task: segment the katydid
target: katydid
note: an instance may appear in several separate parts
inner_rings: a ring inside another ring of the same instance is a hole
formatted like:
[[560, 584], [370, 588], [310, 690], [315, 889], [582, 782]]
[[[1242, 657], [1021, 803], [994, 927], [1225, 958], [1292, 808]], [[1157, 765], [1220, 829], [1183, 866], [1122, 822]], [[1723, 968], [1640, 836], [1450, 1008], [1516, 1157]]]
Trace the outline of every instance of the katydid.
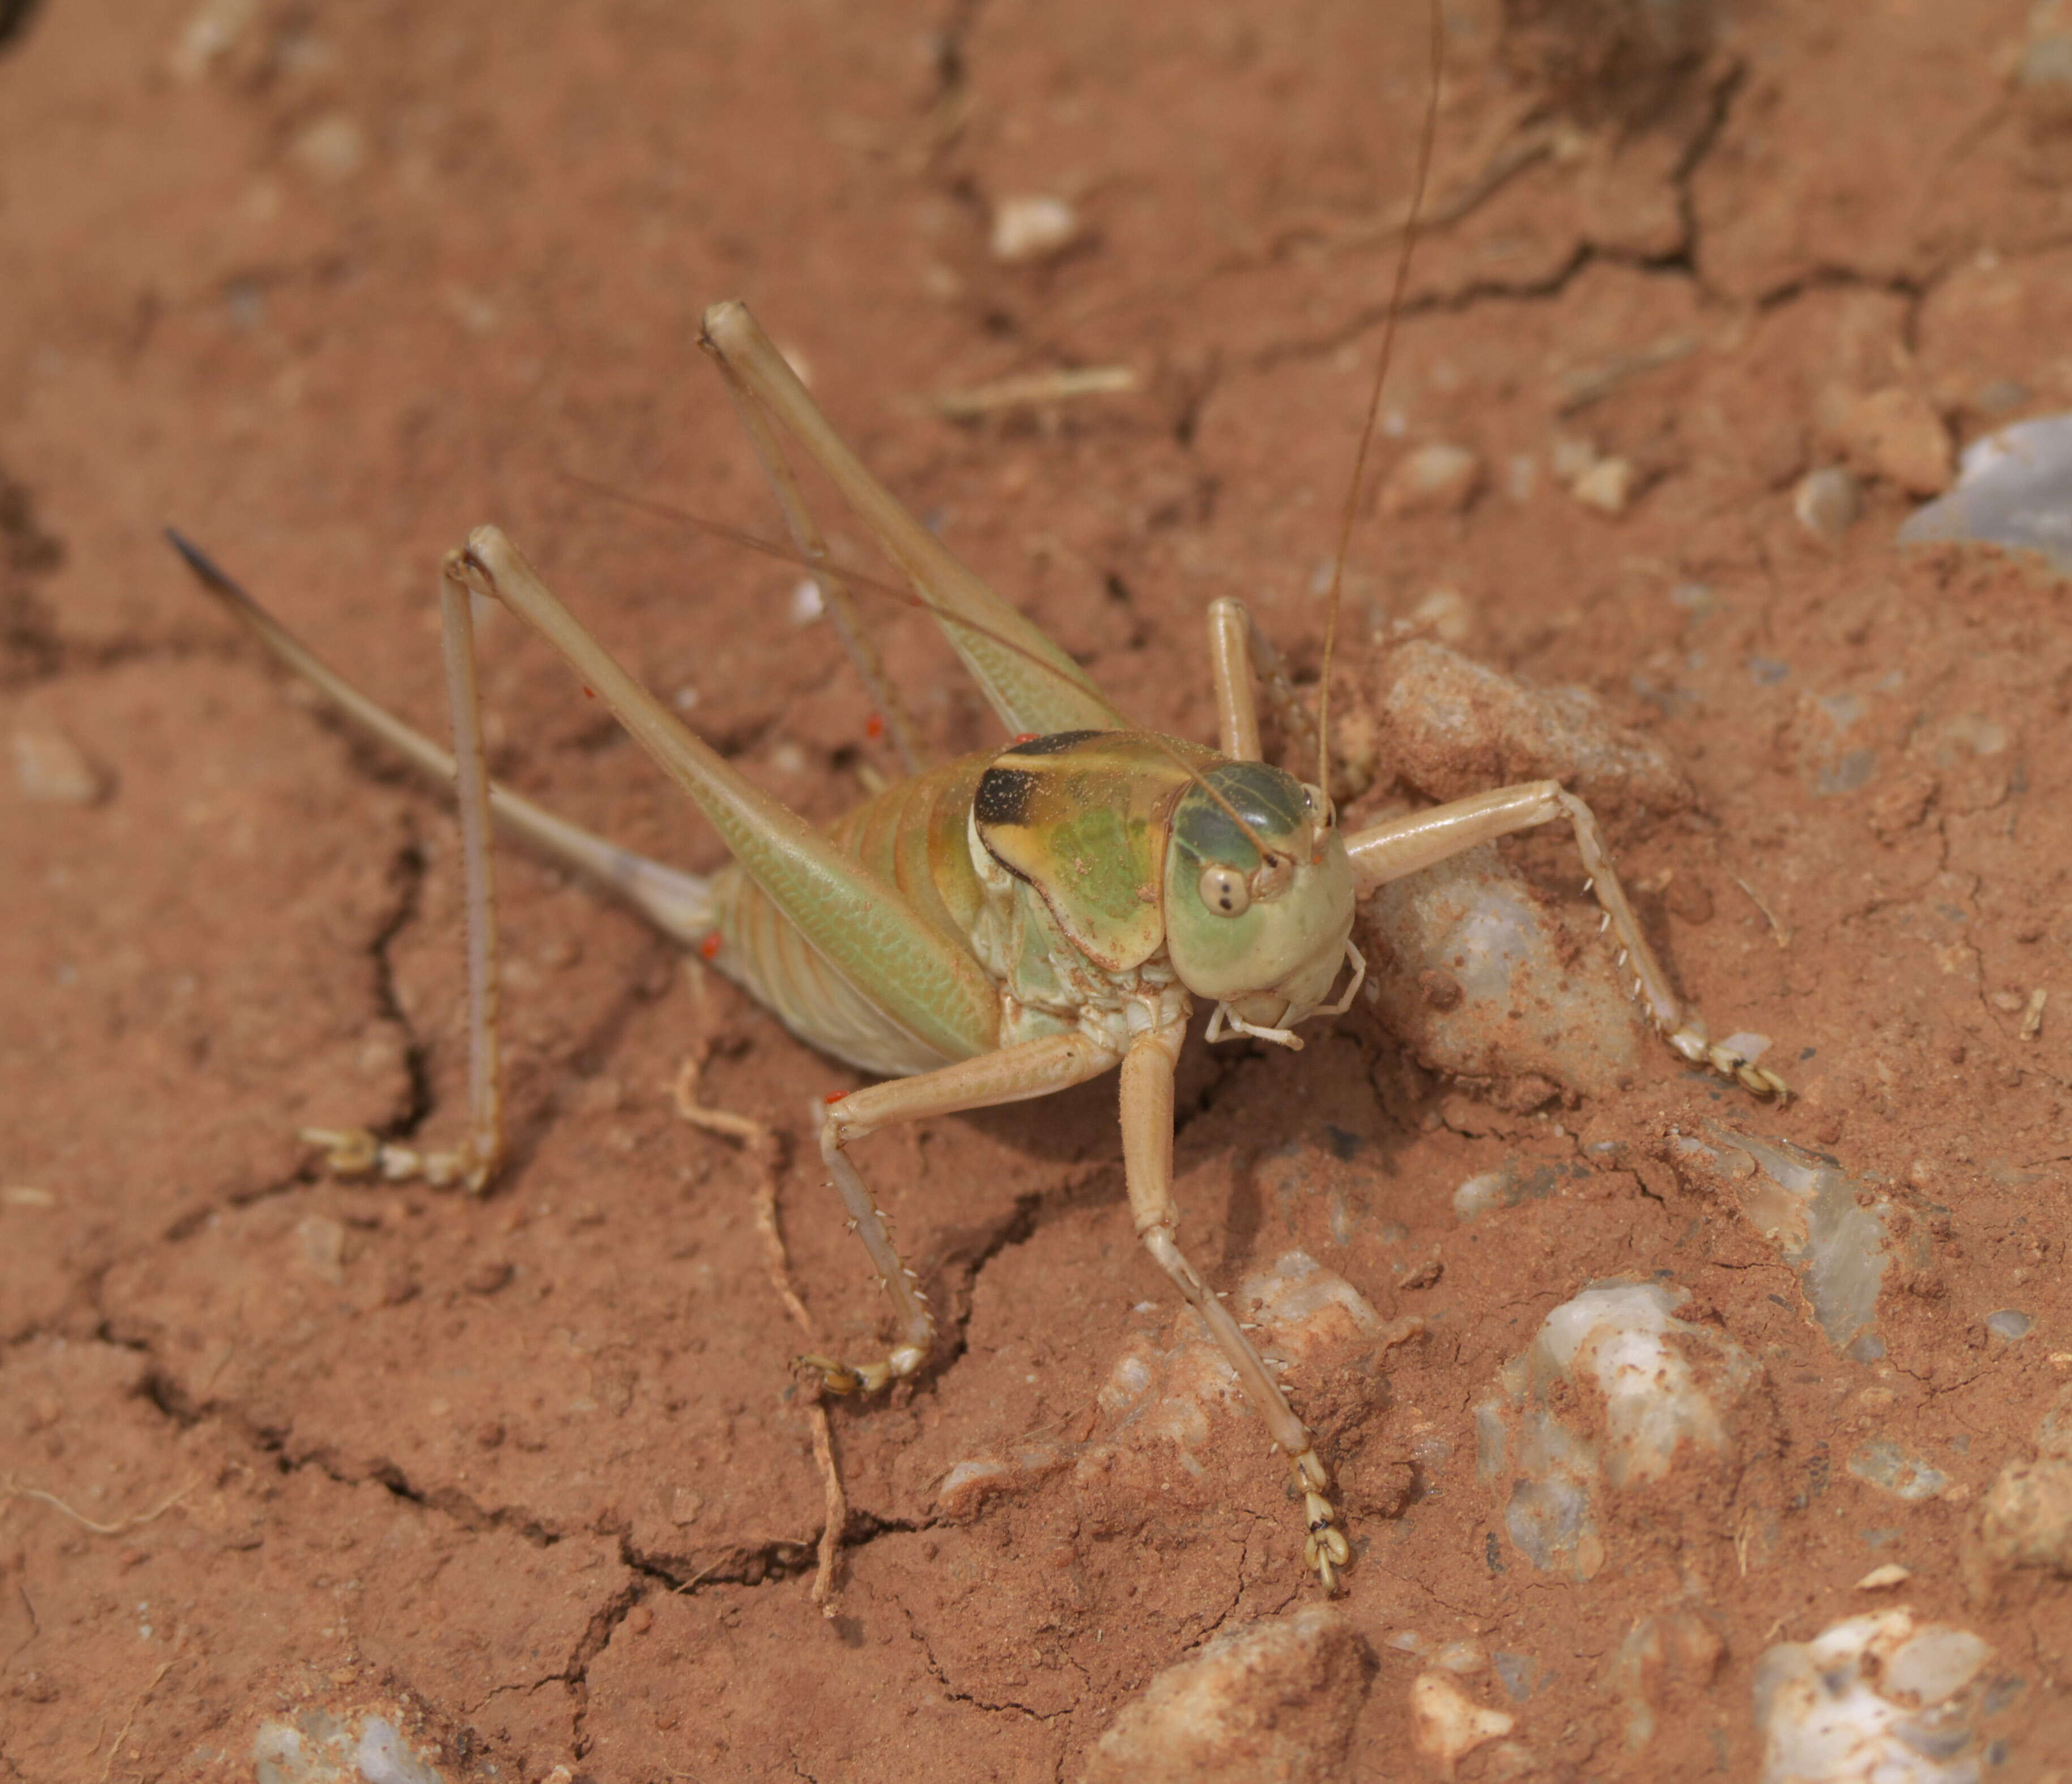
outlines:
[[[1350, 1558], [1323, 1458], [1244, 1330], [1182, 1251], [1171, 1188], [1174, 1069], [1197, 997], [1213, 1003], [1208, 1039], [1240, 1036], [1299, 1049], [1299, 1024], [1346, 1008], [1365, 970], [1351, 937], [1356, 900], [1367, 891], [1498, 835], [1565, 818], [1642, 1009], [1675, 1051], [1764, 1094], [1784, 1094], [1779, 1078], [1707, 1036], [1676, 997], [1633, 915], [1587, 806], [1552, 781], [1507, 788], [1345, 834], [1324, 789], [1262, 761], [1252, 669], [1256, 636], [1240, 604], [1219, 600], [1209, 616], [1220, 747], [1215, 750], [1134, 730], [1071, 659], [954, 558], [850, 453], [744, 307], [723, 303], [706, 313], [704, 340], [740, 402], [804, 558], [831, 593], [842, 593], [776, 446], [779, 426], [823, 468], [935, 616], [1017, 743], [914, 773], [820, 833], [750, 782], [640, 686], [561, 605], [500, 530], [483, 526], [445, 562], [442, 592], [456, 746], [452, 756], [368, 701], [315, 659], [193, 547], [175, 540], [203, 581], [282, 659], [364, 728], [459, 792], [469, 915], [472, 1129], [458, 1147], [426, 1153], [357, 1131], [312, 1131], [336, 1170], [485, 1185], [504, 1152], [496, 1053], [496, 969], [488, 834], [493, 817], [541, 851], [608, 885], [765, 1003], [803, 1040], [886, 1081], [812, 1106], [824, 1164], [895, 1308], [898, 1335], [883, 1357], [800, 1359], [834, 1393], [872, 1393], [922, 1370], [935, 1346], [934, 1316], [849, 1154], [853, 1143], [886, 1125], [1036, 1098], [1118, 1069], [1127, 1193], [1138, 1236], [1208, 1328], [1293, 1469], [1305, 1509], [1305, 1561], [1330, 1590]], [[580, 830], [486, 778], [473, 670], [470, 593], [500, 601], [541, 634], [721, 832], [736, 861], [709, 879], [680, 872]]]

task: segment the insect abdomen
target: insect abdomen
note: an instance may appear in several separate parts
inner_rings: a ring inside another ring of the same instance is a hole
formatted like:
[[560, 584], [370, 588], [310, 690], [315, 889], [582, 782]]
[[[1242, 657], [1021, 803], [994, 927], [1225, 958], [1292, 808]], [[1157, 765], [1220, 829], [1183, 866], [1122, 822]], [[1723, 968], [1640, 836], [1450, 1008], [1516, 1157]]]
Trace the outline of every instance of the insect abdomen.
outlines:
[[[820, 956], [754, 882], [732, 865], [714, 877], [712, 890], [718, 917], [719, 966], [809, 1044], [863, 1070], [888, 1077], [911, 1075], [951, 1062], [949, 1057], [906, 1032]], [[989, 752], [960, 759], [894, 785], [853, 809], [828, 828], [828, 834], [849, 855], [871, 871], [939, 931], [966, 950], [985, 897], [969, 857], [968, 816], [978, 781], [993, 755]]]

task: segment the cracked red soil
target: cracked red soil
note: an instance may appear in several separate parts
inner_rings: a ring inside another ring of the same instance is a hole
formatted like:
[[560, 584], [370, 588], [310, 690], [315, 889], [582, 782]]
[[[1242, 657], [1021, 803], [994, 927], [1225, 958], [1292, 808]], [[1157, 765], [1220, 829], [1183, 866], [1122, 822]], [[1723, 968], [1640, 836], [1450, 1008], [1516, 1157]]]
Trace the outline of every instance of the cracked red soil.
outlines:
[[[476, 522], [494, 518], [600, 633], [767, 786], [816, 819], [887, 764], [826, 628], [788, 611], [794, 574], [605, 505], [562, 470], [767, 529], [772, 525], [729, 406], [693, 347], [701, 309], [746, 297], [808, 367], [838, 426], [980, 572], [1039, 618], [1133, 713], [1161, 729], [1213, 731], [1201, 615], [1238, 593], [1311, 666], [1424, 82], [1422, 8], [264, 5], [200, 68], [179, 70], [193, 0], [51, 0], [0, 60], [0, 719], [71, 739], [107, 781], [88, 805], [0, 788], [0, 1778], [247, 1777], [253, 1729], [280, 1707], [403, 1700], [455, 1775], [827, 1779], [1067, 1777], [1117, 1706], [1211, 1630], [1301, 1599], [1281, 1470], [1256, 1441], [1156, 1502], [1056, 1478], [945, 1523], [932, 1497], [954, 1463], [1082, 1419], [1133, 1322], [1170, 1317], [1124, 1202], [1108, 1088], [872, 1143], [865, 1164], [952, 1315], [953, 1354], [891, 1403], [835, 1421], [853, 1511], [841, 1616], [808, 1601], [821, 1487], [751, 1210], [752, 1166], [684, 1127], [668, 1086], [709, 1040], [705, 1098], [799, 1134], [806, 1097], [853, 1081], [619, 913], [523, 860], [504, 869], [517, 1156], [479, 1201], [322, 1180], [291, 1137], [298, 1123], [453, 1128], [461, 1109], [455, 851], [436, 798], [286, 700], [158, 537], [168, 520], [207, 544], [319, 651], [435, 731], [434, 566]], [[1306, 1053], [1196, 1050], [1182, 1083], [1179, 1191], [1196, 1257], [1220, 1279], [1300, 1242], [1427, 1337], [1394, 1355], [1378, 1413], [1323, 1404], [1359, 1552], [1346, 1605], [1383, 1657], [1355, 1743], [1355, 1776], [1412, 1769], [1412, 1660], [1385, 1638], [1466, 1635], [1534, 1657], [1544, 1676], [1509, 1704], [1545, 1777], [1750, 1775], [1749, 1676], [1766, 1642], [1805, 1637], [1864, 1604], [1852, 1584], [1897, 1558], [1910, 1601], [1995, 1645], [1994, 1730], [2025, 1776], [2072, 1746], [2064, 1588], [1966, 1601], [1955, 1547], [1974, 1498], [2022, 1452], [2071, 1353], [2072, 636], [2062, 587], [2019, 567], [1888, 544], [1905, 502], [1875, 479], [1838, 546], [1793, 519], [1842, 394], [1922, 392], [1963, 436], [2007, 415], [2072, 406], [2072, 142], [2007, 83], [2022, 0], [1818, 10], [1727, 0], [1714, 60], [1651, 120], [1550, 127], [1545, 97], [1507, 74], [1492, 7], [1452, 8], [1435, 190], [1443, 220], [1423, 245], [1396, 368], [1384, 459], [1424, 442], [1474, 448], [1490, 486], [1462, 514], [1408, 514], [1362, 533], [1350, 583], [1355, 616], [1464, 600], [1466, 649], [1545, 683], [1580, 682], [1688, 768], [1700, 805], [1675, 822], [1605, 814], [1679, 980], [1716, 1028], [1776, 1036], [1800, 1092], [1780, 1113], [1678, 1072], [1570, 1110], [1519, 1116], [1408, 1065], [1363, 1012]], [[1598, 1276], [1666, 1269], [1767, 1370], [1793, 1485], [1765, 1552], [1729, 1529], [1553, 1584], [1494, 1538], [1468, 1407], [1554, 1304]], [[1827, 1350], [1773, 1252], [1662, 1160], [1669, 1129], [1711, 1115], [1831, 1152], [1900, 1206], [1881, 1362]], [[717, 848], [544, 653], [493, 625], [484, 646], [498, 770], [594, 827], [693, 867]], [[1678, 1690], [1643, 1764], [1623, 1749], [1610, 1657], [1635, 1618], [1690, 1594], [1723, 1638], [1719, 1671]], [[815, 1170], [782, 1185], [796, 1277], [812, 1316], [845, 1345], [881, 1317]], [[959, 427], [923, 400], [1059, 365], [1128, 365], [1138, 392]], [[990, 734], [915, 616], [884, 615], [889, 657], [938, 750]], [[989, 207], [1022, 192], [1070, 197], [1091, 228], [1054, 264], [1004, 267], [986, 248]], [[1449, 1198], [1504, 1160], [1626, 1161], [1467, 1227]], [[1628, 458], [1640, 493], [1617, 517], [1591, 512], [1548, 471], [1557, 435]], [[1932, 1460], [1950, 1485], [1903, 1504], [1842, 1465], [1868, 1435]], [[1360, 1212], [1348, 1237], [1322, 1212], [1332, 1192]], [[2050, 992], [2041, 1033], [2022, 1033], [2033, 991]]]

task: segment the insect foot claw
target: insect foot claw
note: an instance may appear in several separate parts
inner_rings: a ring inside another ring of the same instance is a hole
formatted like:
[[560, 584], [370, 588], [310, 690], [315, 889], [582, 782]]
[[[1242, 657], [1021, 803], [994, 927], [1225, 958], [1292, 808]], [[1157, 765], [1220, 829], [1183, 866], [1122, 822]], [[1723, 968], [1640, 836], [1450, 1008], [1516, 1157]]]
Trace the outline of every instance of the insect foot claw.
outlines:
[[341, 1129], [306, 1128], [299, 1131], [298, 1137], [302, 1143], [323, 1150], [325, 1166], [332, 1174], [344, 1176], [370, 1176], [382, 1166], [385, 1147], [375, 1134], [365, 1128]]
[[1702, 1024], [1692, 1021], [1664, 1034], [1669, 1045], [1683, 1057], [1737, 1082], [1756, 1096], [1775, 1096], [1780, 1102], [1788, 1100], [1791, 1093], [1785, 1079], [1736, 1049], [1708, 1040]]
[[1335, 1510], [1323, 1490], [1328, 1485], [1328, 1476], [1321, 1459], [1312, 1448], [1293, 1460], [1296, 1489], [1303, 1496], [1307, 1534], [1304, 1551], [1305, 1564], [1318, 1575], [1327, 1594], [1335, 1596], [1341, 1588], [1340, 1571], [1349, 1564], [1352, 1553], [1342, 1531], [1337, 1526]]
[[1737, 1067], [1736, 1076], [1742, 1084], [1758, 1095], [1769, 1094], [1775, 1096], [1780, 1102], [1788, 1100], [1791, 1094], [1788, 1084], [1776, 1073], [1760, 1066], [1749, 1064]]
[[825, 1391], [840, 1395], [874, 1394], [889, 1386], [894, 1381], [914, 1376], [926, 1362], [929, 1353], [926, 1347], [918, 1344], [905, 1344], [894, 1348], [886, 1358], [873, 1363], [851, 1366], [819, 1354], [801, 1355], [792, 1359], [794, 1369], [812, 1369], [820, 1373]]
[[437, 1189], [459, 1184], [472, 1194], [484, 1189], [496, 1166], [496, 1154], [470, 1143], [454, 1149], [425, 1152], [385, 1142], [368, 1129], [305, 1128], [298, 1135], [303, 1143], [323, 1150], [325, 1168], [333, 1175], [346, 1177], [377, 1176], [391, 1183], [418, 1180]]
[[1790, 1094], [1786, 1082], [1779, 1076], [1735, 1049], [1715, 1044], [1706, 1049], [1704, 1062], [1720, 1075], [1734, 1079], [1756, 1096], [1775, 1096], [1781, 1102], [1788, 1099]]
[[1305, 1547], [1305, 1564], [1317, 1574], [1327, 1595], [1336, 1596], [1343, 1585], [1340, 1570], [1350, 1562], [1350, 1549], [1342, 1531], [1330, 1526], [1308, 1536]]
[[816, 1355], [801, 1355], [793, 1358], [793, 1368], [814, 1370], [820, 1374], [824, 1388], [831, 1393], [843, 1396], [870, 1391], [863, 1374], [829, 1358]]

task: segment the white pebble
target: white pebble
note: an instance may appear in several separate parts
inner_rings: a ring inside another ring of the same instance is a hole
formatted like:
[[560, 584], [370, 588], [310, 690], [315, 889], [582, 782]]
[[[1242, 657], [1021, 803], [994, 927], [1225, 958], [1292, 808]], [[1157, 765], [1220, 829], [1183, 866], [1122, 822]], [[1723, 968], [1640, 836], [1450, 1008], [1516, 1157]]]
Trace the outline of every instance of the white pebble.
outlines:
[[1549, 451], [1550, 466], [1556, 479], [1565, 484], [1572, 484], [1587, 472], [1600, 460], [1597, 449], [1589, 440], [1578, 436], [1565, 435], [1555, 437]]
[[1455, 588], [1443, 587], [1431, 591], [1412, 608], [1409, 616], [1413, 622], [1428, 627], [1445, 644], [1457, 646], [1466, 642], [1474, 629], [1474, 612], [1466, 597]]
[[1609, 1495], [1628, 1493], [1665, 1478], [1673, 1469], [1730, 1473], [1738, 1467], [1739, 1410], [1762, 1382], [1760, 1367], [1725, 1333], [1675, 1316], [1688, 1293], [1658, 1281], [1600, 1283], [1553, 1309], [1527, 1351], [1511, 1361], [1474, 1408], [1479, 1477], [1498, 1494], [1510, 1540], [1534, 1566], [1584, 1581], [1594, 1577], [1610, 1557], [1600, 1515]]
[[106, 781], [75, 742], [61, 732], [52, 729], [34, 730], [25, 727], [14, 730], [10, 742], [18, 784], [24, 795], [32, 801], [85, 806], [98, 802], [106, 789]]
[[1514, 1727], [1514, 1718], [1507, 1713], [1484, 1708], [1469, 1700], [1444, 1674], [1428, 1671], [1413, 1680], [1411, 1694], [1414, 1741], [1419, 1751], [1437, 1761], [1449, 1776], [1461, 1758], [1486, 1742], [1507, 1736]]
[[1798, 484], [1793, 496], [1794, 513], [1802, 525], [1816, 537], [1831, 543], [1840, 539], [1856, 518], [1861, 505], [1856, 478], [1843, 467], [1829, 466], [1808, 472]]
[[1030, 196], [1004, 199], [994, 209], [990, 248], [995, 259], [1005, 264], [1021, 264], [1053, 258], [1071, 246], [1080, 235], [1081, 225], [1075, 208], [1067, 201], [1051, 196]]
[[365, 137], [358, 122], [343, 113], [324, 115], [306, 127], [293, 140], [290, 154], [306, 171], [331, 183], [341, 183], [358, 171], [366, 159]]
[[1755, 1671], [1756, 1720], [1765, 1744], [1761, 1784], [1974, 1784], [1980, 1775], [1963, 1706], [1951, 1702], [1975, 1677], [1991, 1650], [1968, 1631], [1943, 1625], [1917, 1625], [1910, 1609], [1900, 1607], [1836, 1622], [1810, 1642], [1778, 1644], [1764, 1652]]
[[258, 15], [257, 0], [204, 0], [184, 23], [167, 60], [174, 76], [189, 83], [200, 79], [216, 61], [234, 47]]
[[1622, 514], [1630, 503], [1637, 480], [1637, 471], [1630, 460], [1617, 456], [1600, 459], [1570, 484], [1571, 492], [1581, 504], [1610, 515]]
[[1416, 448], [1400, 459], [1389, 473], [1379, 497], [1383, 513], [1392, 516], [1425, 512], [1457, 513], [1466, 509], [1481, 486], [1483, 469], [1479, 456], [1470, 448], [1449, 443], [1434, 443]]

